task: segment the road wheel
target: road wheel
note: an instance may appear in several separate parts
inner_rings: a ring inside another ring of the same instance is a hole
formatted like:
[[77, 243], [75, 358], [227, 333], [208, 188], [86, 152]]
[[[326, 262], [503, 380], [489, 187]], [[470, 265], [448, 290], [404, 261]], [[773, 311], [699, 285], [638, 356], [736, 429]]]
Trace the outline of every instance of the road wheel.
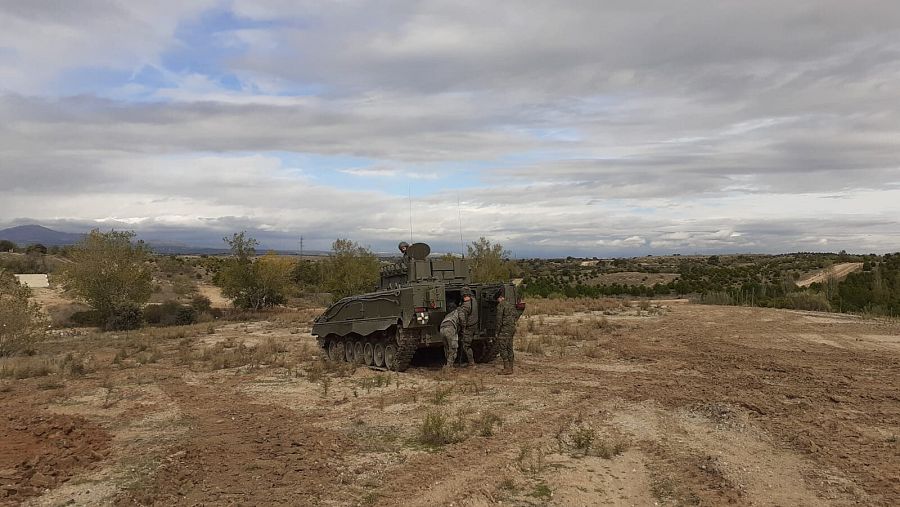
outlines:
[[396, 355], [397, 349], [395, 344], [391, 343], [387, 343], [384, 347], [384, 363], [387, 368], [391, 370], [395, 370]]
[[383, 342], [379, 341], [374, 345], [373, 354], [373, 362], [376, 367], [385, 367], [385, 346]]
[[353, 363], [355, 359], [354, 356], [354, 348], [352, 342], [346, 341], [343, 342], [344, 348], [344, 357], [345, 361], [349, 363]]
[[365, 364], [364, 349], [364, 345], [362, 341], [357, 341], [353, 344], [354, 352], [354, 361], [360, 364]]
[[364, 349], [363, 353], [364, 363], [368, 366], [372, 366], [374, 363], [374, 345], [370, 342], [366, 342], [364, 345]]
[[327, 354], [329, 359], [333, 361], [338, 361], [342, 359], [343, 351], [340, 349], [338, 340], [331, 339], [328, 343], [327, 350]]

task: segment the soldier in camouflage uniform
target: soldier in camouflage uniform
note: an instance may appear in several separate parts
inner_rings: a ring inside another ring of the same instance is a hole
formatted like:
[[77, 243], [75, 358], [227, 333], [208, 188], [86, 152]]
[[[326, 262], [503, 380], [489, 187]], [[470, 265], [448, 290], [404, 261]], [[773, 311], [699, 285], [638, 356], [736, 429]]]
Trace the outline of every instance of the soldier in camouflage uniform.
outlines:
[[462, 349], [465, 354], [467, 362], [464, 367], [475, 368], [475, 361], [472, 346], [473, 339], [478, 326], [478, 317], [475, 311], [474, 306], [473, 293], [469, 287], [464, 287], [462, 291], [463, 300], [461, 307], [466, 307], [466, 318], [463, 322], [460, 335], [460, 344]]
[[461, 332], [465, 335], [469, 319], [472, 312], [471, 293], [467, 289], [463, 291], [463, 303], [445, 316], [440, 325], [440, 332], [444, 342], [446, 361], [445, 369], [451, 367], [456, 359], [459, 342], [459, 336]]
[[501, 289], [497, 297], [498, 304], [496, 313], [497, 317], [496, 325], [499, 351], [504, 366], [501, 375], [509, 375], [513, 373], [514, 365], [514, 357], [513, 340], [516, 329], [516, 322], [518, 318], [518, 312], [514, 306], [506, 300], [504, 291]]

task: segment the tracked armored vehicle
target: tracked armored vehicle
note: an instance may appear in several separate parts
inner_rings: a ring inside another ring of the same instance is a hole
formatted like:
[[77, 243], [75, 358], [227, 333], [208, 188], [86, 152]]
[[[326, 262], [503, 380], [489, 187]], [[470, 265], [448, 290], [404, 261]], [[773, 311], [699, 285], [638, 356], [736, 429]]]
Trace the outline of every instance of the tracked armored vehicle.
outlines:
[[311, 332], [331, 360], [352, 362], [397, 371], [407, 370], [417, 349], [444, 347], [438, 327], [445, 315], [461, 303], [463, 287], [468, 287], [474, 295], [472, 321], [478, 321], [472, 346], [476, 362], [490, 362], [499, 353], [495, 344], [497, 295], [503, 289], [507, 299], [515, 302], [520, 312], [525, 308], [516, 284], [502, 282], [474, 284], [470, 281], [468, 261], [463, 259], [429, 258], [430, 247], [423, 243], [415, 243], [407, 248], [401, 261], [381, 268], [379, 287], [373, 292], [344, 298], [334, 303], [315, 319]]

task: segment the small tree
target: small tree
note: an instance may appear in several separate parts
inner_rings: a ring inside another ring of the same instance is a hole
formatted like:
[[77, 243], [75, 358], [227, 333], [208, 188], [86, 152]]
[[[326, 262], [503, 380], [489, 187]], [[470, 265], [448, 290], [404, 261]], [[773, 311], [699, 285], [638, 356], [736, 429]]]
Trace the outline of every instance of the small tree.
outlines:
[[478, 241], [473, 242], [467, 246], [468, 256], [470, 261], [471, 277], [474, 282], [479, 283], [509, 280], [513, 270], [512, 264], [509, 260], [509, 252], [503, 249], [501, 244], [493, 244], [482, 236]]
[[[142, 241], [133, 242], [134, 232], [113, 230], [103, 233], [95, 228], [80, 242], [73, 247], [71, 254], [72, 263], [64, 267], [62, 273], [63, 285], [95, 310], [106, 327], [113, 329], [137, 327], [141, 319], [133, 319], [133, 315], [151, 296], [151, 270], [147, 262], [151, 253]], [[120, 319], [118, 313], [124, 314]]]
[[323, 283], [323, 290], [332, 294], [336, 300], [354, 294], [372, 290], [377, 282], [379, 274], [380, 264], [375, 254], [368, 249], [348, 239], [337, 239], [332, 245], [332, 251], [322, 265]]
[[230, 298], [236, 307], [258, 310], [284, 303], [292, 287], [293, 261], [270, 252], [258, 261], [253, 260], [258, 242], [241, 232], [224, 239], [231, 249], [232, 256], [225, 260], [214, 280], [221, 288], [224, 296]]
[[47, 320], [37, 303], [30, 301], [30, 288], [20, 285], [13, 275], [0, 268], [0, 358], [22, 352], [29, 352], [34, 345], [46, 337]]
[[0, 252], [8, 252], [15, 251], [17, 247], [16, 244], [11, 241], [7, 240], [0, 240]]

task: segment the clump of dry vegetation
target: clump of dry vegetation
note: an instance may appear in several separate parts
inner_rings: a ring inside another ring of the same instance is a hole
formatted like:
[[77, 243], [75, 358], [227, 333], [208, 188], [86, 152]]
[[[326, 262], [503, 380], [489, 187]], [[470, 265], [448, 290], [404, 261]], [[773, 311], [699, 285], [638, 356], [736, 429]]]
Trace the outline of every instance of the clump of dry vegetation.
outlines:
[[461, 441], [466, 438], [466, 422], [463, 416], [459, 414], [452, 416], [441, 410], [430, 410], [426, 414], [418, 430], [417, 440], [420, 444], [432, 447], [440, 446]]
[[621, 310], [623, 305], [621, 300], [609, 298], [535, 298], [528, 300], [528, 305], [526, 311], [526, 315], [571, 315], [582, 312], [609, 312]]
[[555, 436], [559, 452], [568, 453], [574, 456], [597, 456], [605, 459], [609, 459], [622, 453], [628, 447], [624, 439], [617, 436], [604, 436], [588, 421], [579, 414], [574, 418], [567, 421], [560, 427]]

